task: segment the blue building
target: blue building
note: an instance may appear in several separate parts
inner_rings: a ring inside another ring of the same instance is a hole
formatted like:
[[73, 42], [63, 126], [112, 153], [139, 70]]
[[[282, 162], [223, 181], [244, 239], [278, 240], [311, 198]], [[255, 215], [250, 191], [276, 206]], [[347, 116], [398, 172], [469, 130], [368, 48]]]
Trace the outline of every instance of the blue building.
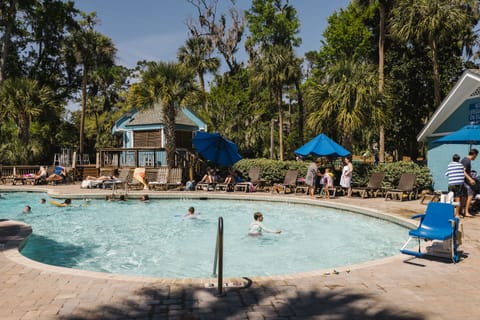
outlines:
[[[134, 108], [117, 120], [112, 128], [112, 134], [118, 138], [121, 142], [122, 150], [120, 159], [108, 159], [113, 150], [103, 149], [105, 153], [103, 161], [111, 165], [152, 167], [162, 166], [166, 166], [166, 154], [164, 149], [166, 144], [166, 139], [164, 131], [163, 111], [161, 104], [157, 104], [152, 108], [147, 108], [140, 110]], [[193, 151], [192, 140], [195, 132], [200, 130], [207, 131], [206, 123], [201, 119], [192, 111], [185, 107], [183, 107], [178, 110], [175, 120], [175, 135], [177, 151], [180, 155]]]
[[[463, 158], [468, 154], [470, 147], [480, 149], [479, 145], [459, 144], [442, 144], [434, 142], [438, 139], [460, 129], [466, 125], [471, 124], [480, 124], [480, 70], [474, 69], [470, 69], [465, 71], [446, 97], [431, 117], [417, 137], [417, 140], [426, 142], [427, 146], [427, 163], [433, 177], [434, 185], [434, 190], [447, 190], [448, 182], [445, 173], [448, 164], [451, 160], [453, 154], [457, 153]], [[472, 169], [480, 168], [479, 159], [472, 162]]]

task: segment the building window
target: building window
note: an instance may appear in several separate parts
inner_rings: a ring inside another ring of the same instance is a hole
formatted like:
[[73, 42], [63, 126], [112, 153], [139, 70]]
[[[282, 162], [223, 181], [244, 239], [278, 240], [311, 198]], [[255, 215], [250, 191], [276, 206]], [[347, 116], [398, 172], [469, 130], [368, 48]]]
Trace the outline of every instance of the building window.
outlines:
[[160, 130], [157, 130], [153, 131], [134, 131], [134, 147], [138, 148], [147, 147], [161, 148], [163, 147], [162, 142], [162, 134]]
[[190, 131], [177, 131], [175, 132], [176, 144], [177, 148], [184, 148], [190, 150], [192, 149], [192, 132]]

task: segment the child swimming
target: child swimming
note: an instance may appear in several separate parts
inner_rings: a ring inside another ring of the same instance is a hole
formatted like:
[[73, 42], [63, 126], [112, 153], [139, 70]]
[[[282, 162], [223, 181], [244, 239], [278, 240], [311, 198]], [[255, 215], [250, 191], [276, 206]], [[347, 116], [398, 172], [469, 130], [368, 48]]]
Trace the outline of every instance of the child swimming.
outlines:
[[190, 207], [189, 206], [188, 211], [183, 217], [184, 218], [191, 218], [189, 219], [195, 218], [199, 218], [197, 217], [201, 214], [195, 212], [195, 208], [194, 207]]
[[265, 227], [262, 222], [263, 222], [263, 215], [261, 212], [257, 212], [255, 213], [254, 214], [254, 222], [251, 223], [249, 229], [248, 235], [253, 236], [259, 236], [264, 232], [270, 233], [274, 233], [278, 234], [282, 232], [279, 230], [272, 230]]

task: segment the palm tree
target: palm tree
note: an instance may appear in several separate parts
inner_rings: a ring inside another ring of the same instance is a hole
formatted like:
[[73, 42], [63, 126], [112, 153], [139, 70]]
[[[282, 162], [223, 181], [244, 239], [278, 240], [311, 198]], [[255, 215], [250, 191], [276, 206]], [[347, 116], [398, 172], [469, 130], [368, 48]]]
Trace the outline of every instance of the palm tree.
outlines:
[[111, 39], [93, 30], [95, 15], [86, 17], [82, 28], [73, 33], [67, 42], [67, 59], [74, 61], [81, 66], [81, 111], [80, 126], [79, 149], [81, 155], [84, 151], [84, 137], [85, 117], [87, 110], [87, 87], [90, 81], [90, 77], [93, 70], [100, 67], [113, 67], [116, 49]]
[[[307, 92], [306, 99], [308, 104], [319, 109], [309, 115], [306, 124], [314, 130], [318, 128], [332, 127], [336, 128], [342, 135], [342, 142], [347, 149], [351, 149], [352, 143], [352, 135], [366, 124], [372, 118], [377, 121], [382, 118], [381, 108], [378, 108], [379, 99], [377, 82], [378, 78], [374, 70], [373, 66], [361, 63], [354, 63], [348, 60], [341, 60], [336, 63], [328, 67], [324, 78]], [[333, 123], [328, 123], [328, 121], [333, 121]]]
[[430, 50], [433, 70], [434, 92], [434, 102], [436, 106], [440, 105], [442, 98], [441, 92], [440, 71], [440, 67], [438, 61], [438, 44], [443, 41], [451, 39], [451, 35], [456, 35], [460, 33], [466, 28], [471, 28], [473, 20], [471, 14], [469, 0], [400, 0], [397, 5], [392, 11], [392, 16], [390, 22], [390, 30], [392, 35], [404, 41], [416, 41], [421, 42], [426, 40]]
[[[385, 22], [387, 0], [356, 0], [360, 5], [369, 6], [373, 6], [378, 7], [379, 20], [378, 29], [378, 90], [380, 95], [382, 95], [384, 90], [385, 77], [384, 74], [385, 35]], [[384, 162], [385, 148], [385, 143], [384, 124], [380, 122], [379, 127], [379, 160], [382, 164]]]
[[204, 77], [206, 72], [216, 72], [220, 65], [220, 61], [218, 58], [210, 56], [213, 51], [212, 46], [208, 40], [199, 36], [197, 36], [187, 39], [185, 46], [180, 47], [177, 56], [180, 62], [184, 63], [188, 67], [192, 68], [196, 73], [200, 83], [200, 87], [203, 92], [205, 92], [205, 82]]
[[274, 45], [272, 46], [263, 46], [259, 56], [255, 64], [256, 71], [253, 80], [255, 86], [268, 88], [273, 104], [276, 105], [278, 113], [279, 141], [279, 159], [282, 160], [284, 159], [283, 114], [283, 97], [284, 87], [299, 80], [301, 74], [299, 66], [302, 61], [295, 57], [292, 47], [280, 45]]
[[205, 86], [205, 74], [208, 72], [215, 72], [219, 69], [220, 63], [220, 59], [210, 56], [213, 50], [213, 48], [209, 40], [199, 36], [195, 36], [186, 40], [186, 44], [180, 48], [177, 55], [180, 62], [184, 63], [188, 67], [192, 69], [197, 75], [202, 93], [203, 107], [205, 114], [209, 114], [207, 98]]
[[54, 105], [53, 91], [45, 87], [40, 87], [39, 83], [35, 80], [24, 78], [7, 78], [0, 87], [0, 121], [13, 121], [18, 128], [18, 140], [27, 150], [30, 146], [30, 125], [34, 117], [39, 116], [43, 109], [55, 106]]
[[167, 164], [170, 169], [174, 164], [174, 156], [176, 147], [175, 132], [175, 118], [179, 107], [188, 95], [192, 93], [195, 89], [192, 71], [183, 64], [175, 62], [151, 62], [147, 64], [147, 69], [141, 75], [141, 82], [132, 86], [130, 94], [130, 101], [135, 105], [147, 107], [152, 107], [157, 103], [161, 103], [163, 111], [166, 142], [166, 146]]
[[[96, 137], [96, 147], [104, 147], [105, 143], [110, 144], [108, 137], [112, 134], [110, 133], [111, 125], [112, 109], [116, 106], [125, 101], [125, 96], [127, 92], [127, 79], [131, 74], [130, 70], [122, 66], [116, 66], [112, 67], [106, 66], [101, 66], [92, 71], [90, 81], [89, 97], [87, 103], [87, 120], [85, 124], [88, 130], [89, 120], [93, 118], [94, 122]], [[88, 132], [85, 134], [88, 136]]]

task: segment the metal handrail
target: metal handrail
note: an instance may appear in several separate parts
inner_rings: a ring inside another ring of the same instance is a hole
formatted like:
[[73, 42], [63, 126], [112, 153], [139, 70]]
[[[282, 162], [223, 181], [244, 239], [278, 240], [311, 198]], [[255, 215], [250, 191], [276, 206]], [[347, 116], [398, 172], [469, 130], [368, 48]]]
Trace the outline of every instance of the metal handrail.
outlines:
[[[223, 218], [219, 217], [218, 221], [217, 238], [216, 244], [214, 261], [213, 270], [212, 276], [217, 277], [217, 288], [219, 296], [223, 294], [223, 235], [224, 231], [223, 226]], [[218, 262], [218, 277], [217, 274], [217, 260]]]

